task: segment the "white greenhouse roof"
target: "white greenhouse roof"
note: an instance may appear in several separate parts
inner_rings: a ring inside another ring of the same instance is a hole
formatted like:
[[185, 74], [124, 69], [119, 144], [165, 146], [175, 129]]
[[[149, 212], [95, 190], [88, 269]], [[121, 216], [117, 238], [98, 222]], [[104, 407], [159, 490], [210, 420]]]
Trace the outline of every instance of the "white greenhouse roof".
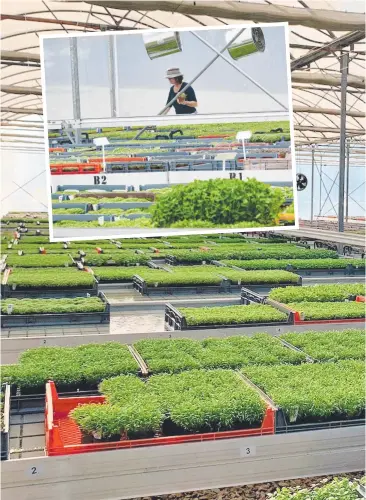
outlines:
[[2, 142], [10, 143], [16, 140], [20, 148], [28, 143], [41, 144], [43, 122], [39, 54], [39, 33], [70, 33], [74, 31], [85, 32], [149, 28], [213, 26], [227, 24], [288, 21], [290, 25], [290, 49], [292, 65], [292, 77], [295, 136], [297, 144], [339, 141], [340, 117], [340, 53], [347, 51], [350, 58], [347, 103], [347, 136], [359, 141], [365, 135], [365, 102], [364, 95], [365, 75], [364, 0], [252, 0], [243, 2], [209, 1], [129, 1], [97, 0], [84, 2], [71, 0], [2, 0], [1, 94], [2, 100], [1, 108]]

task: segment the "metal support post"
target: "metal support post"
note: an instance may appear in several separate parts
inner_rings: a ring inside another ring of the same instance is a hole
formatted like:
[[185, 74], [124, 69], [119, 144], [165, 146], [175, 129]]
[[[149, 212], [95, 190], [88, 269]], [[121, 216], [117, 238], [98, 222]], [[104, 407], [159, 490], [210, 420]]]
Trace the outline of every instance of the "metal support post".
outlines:
[[[221, 51], [217, 53], [215, 57], [211, 60], [206, 65], [184, 88], [178, 92], [174, 98], [158, 113], [158, 116], [162, 115], [168, 110], [181, 94], [199, 78], [222, 54], [242, 33], [245, 29], [243, 27], [225, 46]], [[134, 138], [134, 141], [138, 139], [149, 126], [145, 126]]]
[[[72, 90], [73, 110], [73, 116], [74, 120], [81, 120], [80, 92], [79, 81], [78, 60], [77, 37], [70, 37], [70, 49], [71, 71]], [[81, 132], [80, 125], [76, 124], [74, 131], [75, 135], [75, 140], [76, 144], [81, 144]]]
[[346, 116], [347, 94], [347, 82], [349, 59], [349, 54], [347, 53], [342, 54], [340, 59], [341, 81], [341, 106], [340, 129], [340, 152], [339, 175], [339, 188], [338, 211], [338, 232], [344, 232], [344, 208], [345, 186], [345, 174], [346, 152], [346, 122], [347, 114]]
[[247, 78], [250, 81], [257, 87], [273, 100], [282, 108], [286, 111], [289, 111], [288, 107], [282, 103], [277, 99], [268, 91], [240, 68], [228, 58], [222, 54], [223, 51], [220, 52], [208, 42], [196, 33], [192, 32], [192, 34], [208, 47], [215, 52], [224, 60], [241, 74]]
[[118, 77], [117, 56], [116, 37], [111, 34], [108, 38], [108, 53], [109, 73], [110, 95], [111, 117], [118, 117], [119, 112], [118, 99]]
[[313, 221], [314, 217], [314, 178], [315, 158], [315, 145], [312, 145], [312, 160], [311, 179], [311, 211], [310, 220]]
[[349, 188], [350, 168], [350, 141], [348, 138], [346, 149], [347, 153], [346, 160], [346, 185], [345, 206], [345, 216], [346, 222], [348, 222], [349, 212]]
[[320, 180], [319, 189], [319, 216], [321, 216], [322, 206], [322, 184], [323, 180], [322, 178], [323, 170], [322, 172], [323, 166], [322, 162], [323, 160], [322, 155], [320, 158], [320, 169], [319, 176]]

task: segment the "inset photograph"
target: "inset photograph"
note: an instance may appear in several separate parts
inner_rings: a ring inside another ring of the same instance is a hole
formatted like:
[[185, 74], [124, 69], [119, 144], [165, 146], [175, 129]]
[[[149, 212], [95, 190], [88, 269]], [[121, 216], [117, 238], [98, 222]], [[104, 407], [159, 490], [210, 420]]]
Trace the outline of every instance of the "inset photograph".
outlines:
[[92, 237], [160, 234], [194, 232], [288, 226], [296, 225], [289, 121], [277, 122], [225, 123], [196, 125], [149, 127], [139, 141], [133, 139], [144, 127], [121, 127], [82, 131], [83, 143], [79, 145], [71, 144], [67, 133], [49, 132], [49, 168], [51, 180], [52, 226], [54, 238]]
[[51, 239], [87, 238], [167, 235], [171, 233], [210, 232], [265, 228], [270, 229], [286, 224], [296, 228], [293, 189], [295, 172], [292, 156], [291, 87], [286, 22], [259, 26], [245, 25], [173, 30], [145, 30], [117, 33], [46, 36], [42, 38], [43, 85], [45, 125], [48, 131], [47, 171], [49, 180]]
[[199, 121], [204, 117], [223, 115], [236, 115], [251, 113], [289, 113], [289, 72], [286, 40], [287, 34], [287, 22], [261, 25], [244, 25], [174, 30], [136, 30], [114, 33], [93, 33], [68, 36], [42, 36], [45, 95], [48, 122], [59, 123], [63, 120], [80, 120], [81, 127], [92, 119], [100, 119], [105, 126], [105, 118], [120, 118], [140, 124], [143, 119], [174, 120], [178, 119]]

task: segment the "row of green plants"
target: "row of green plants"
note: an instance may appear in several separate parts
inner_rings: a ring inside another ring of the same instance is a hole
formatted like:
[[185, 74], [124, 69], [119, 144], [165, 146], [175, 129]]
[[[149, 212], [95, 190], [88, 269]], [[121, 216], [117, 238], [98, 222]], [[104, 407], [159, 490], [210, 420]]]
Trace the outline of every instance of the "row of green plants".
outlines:
[[[187, 338], [165, 339], [143, 339], [132, 345], [145, 362], [150, 373], [175, 373], [195, 369], [215, 369], [220, 368], [235, 369], [247, 366], [258, 365], [300, 364], [306, 361], [306, 354], [322, 362], [346, 359], [363, 359], [364, 350], [365, 332], [361, 330], [332, 331], [283, 334], [281, 338], [304, 351], [300, 352], [284, 346], [279, 339], [264, 333], [251, 336], [231, 336], [224, 338], [208, 338], [201, 341]], [[20, 354], [18, 364], [2, 366], [2, 382], [8, 382], [24, 389], [41, 390], [48, 379], [54, 380], [59, 390], [62, 386], [69, 389], [86, 384], [92, 385], [111, 377], [124, 374], [137, 374], [138, 365], [126, 346], [115, 342], [100, 344], [90, 344], [73, 347], [41, 347], [28, 350]], [[27, 301], [11, 300], [11, 304], [30, 303]], [[56, 303], [51, 299], [46, 300], [51, 304]]]
[[93, 286], [95, 282], [95, 280], [92, 274], [84, 271], [80, 271], [75, 268], [64, 269], [56, 268], [44, 268], [41, 273], [39, 269], [33, 268], [27, 269], [19, 268], [15, 268], [10, 274], [6, 283], [11, 287], [18, 289], [46, 288], [77, 288], [84, 287], [89, 288]]
[[106, 398], [106, 404], [80, 405], [71, 412], [71, 416], [84, 433], [93, 435], [103, 439], [123, 437], [129, 439], [179, 433], [183, 434], [190, 433], [224, 431], [240, 427], [260, 426], [265, 412], [265, 404], [254, 389], [245, 384], [237, 373], [223, 370], [211, 371], [194, 370], [174, 375], [155, 375], [144, 382], [132, 376], [122, 376], [101, 382], [99, 390]]
[[139, 366], [126, 345], [115, 342], [100, 344], [88, 344], [75, 347], [43, 347], [27, 350], [20, 354], [18, 364], [1, 366], [1, 380], [19, 387], [25, 392], [43, 392], [47, 381], [52, 380], [56, 383], [58, 390], [69, 390], [79, 388], [93, 388], [104, 379], [123, 374], [138, 374]]
[[[71, 200], [65, 200], [61, 202], [64, 204], [74, 203], [97, 204], [123, 203], [133, 203], [137, 202], [141, 203], [145, 202], [149, 203], [149, 201], [141, 198], [125, 197], [104, 197], [106, 198], [100, 197], [101, 198], [91, 196], [89, 197], [73, 195], [75, 197]], [[58, 204], [59, 202], [54, 200], [52, 204]]]
[[135, 343], [134, 347], [144, 360], [150, 372], [155, 373], [174, 373], [199, 368], [213, 369], [220, 368], [227, 368], [234, 369], [249, 365], [296, 364], [307, 361], [305, 354], [286, 347], [276, 338], [264, 333], [250, 337], [244, 336], [232, 336], [225, 338], [209, 338], [201, 341], [192, 339], [144, 339]]
[[97, 266], [92, 268], [93, 271], [96, 278], [100, 283], [117, 282], [123, 282], [127, 283], [133, 281], [133, 277], [137, 274], [144, 278], [146, 273], [151, 269], [146, 266], [142, 266], [138, 267], [138, 269], [134, 266], [105, 266], [99, 267]]
[[117, 251], [114, 253], [104, 253], [100, 254], [96, 253], [89, 253], [84, 257], [84, 261], [85, 265], [92, 266], [112, 265], [115, 266], [135, 266], [138, 264], [146, 265], [150, 259], [149, 255], [140, 253], [138, 254], [132, 251], [124, 250]]
[[285, 322], [287, 319], [287, 315], [269, 305], [257, 304], [253, 304], [246, 305], [211, 307], [179, 308], [180, 313], [184, 316], [187, 326], [232, 325], [239, 324], [262, 323]]
[[105, 308], [105, 304], [99, 297], [90, 297], [86, 298], [82, 297], [75, 297], [73, 298], [45, 299], [31, 299], [27, 298], [21, 299], [10, 299], [2, 300], [1, 309], [2, 314], [7, 314], [7, 309], [8, 305], [12, 305], [13, 309], [11, 314], [19, 315], [40, 314], [47, 314], [78, 313], [99, 312], [103, 312]]
[[66, 267], [74, 265], [68, 254], [64, 254], [56, 254], [50, 255], [46, 254], [24, 255], [20, 256], [15, 254], [8, 255], [6, 261], [8, 267], [17, 268], [15, 267], [26, 268], [34, 268], [38, 267], [42, 268], [53, 267]]
[[365, 283], [353, 283], [351, 284], [321, 284], [310, 286], [294, 287], [288, 287], [273, 289], [269, 294], [269, 298], [282, 303], [307, 302], [338, 302], [351, 299], [358, 295], [361, 296], [365, 295]]
[[177, 263], [201, 263], [203, 260], [208, 261], [212, 260], [231, 259], [249, 261], [263, 259], [275, 259], [282, 260], [286, 259], [286, 263], [289, 263], [289, 259], [304, 259], [308, 260], [329, 258], [334, 259], [338, 258], [337, 252], [329, 250], [313, 250], [302, 248], [294, 247], [283, 249], [279, 248], [267, 249], [267, 244], [262, 250], [240, 249], [222, 249], [218, 248], [203, 252], [202, 250], [176, 250], [172, 249], [168, 254], [174, 257]]
[[[142, 218], [134, 219], [122, 218], [119, 220], [113, 221], [111, 222], [105, 221], [102, 227], [109, 228], [131, 227], [134, 228], [151, 228], [152, 224], [151, 219], [146, 217], [140, 217]], [[100, 228], [101, 226], [97, 220], [93, 221], [84, 221], [64, 220], [59, 221], [55, 221], [53, 224], [54, 227], [84, 228]]]
[[305, 321], [320, 320], [329, 319], [327, 320], [338, 319], [348, 319], [365, 318], [365, 304], [361, 302], [357, 302], [310, 302], [288, 303], [287, 305], [293, 310], [302, 314]]
[[167, 272], [163, 270], [156, 270], [152, 269], [145, 273], [143, 277], [148, 286], [167, 286], [184, 285], [188, 286], [213, 285], [219, 285], [225, 277], [233, 284], [255, 284], [268, 283], [272, 284], [287, 283], [298, 283], [298, 275], [285, 271], [267, 271], [263, 272], [253, 271], [244, 271], [208, 265], [204, 266], [177, 266], [172, 268], [172, 272]]
[[284, 259], [280, 260], [276, 259], [263, 259], [240, 261], [242, 260], [222, 260], [221, 262], [229, 266], [236, 266], [247, 270], [264, 269], [272, 269], [274, 270], [285, 269], [289, 266], [296, 270], [303, 269], [343, 269], [350, 265], [356, 268], [365, 268], [365, 259], [355, 259], [341, 258], [337, 259], [331, 258], [325, 258], [323, 259]]
[[81, 214], [85, 214], [85, 210], [81, 208], [53, 208], [52, 212], [54, 216], [55, 215], [64, 215]]
[[365, 362], [356, 360], [345, 360], [335, 363], [320, 363], [295, 365], [259, 366], [249, 366], [242, 369], [243, 373], [247, 376], [267, 394], [283, 411], [289, 424], [297, 424], [314, 421], [339, 420], [362, 417], [365, 410], [365, 381], [364, 376]]
[[[179, 124], [179, 129], [182, 130], [184, 135], [197, 137], [207, 135], [230, 134], [235, 138], [238, 131], [245, 127], [245, 130], [251, 130], [253, 134], [251, 141], [254, 139], [255, 133], [259, 131], [269, 134], [271, 130], [281, 128], [285, 134], [290, 132], [290, 125], [289, 121], [269, 121], [267, 122], [226, 123], [190, 125]], [[103, 128], [103, 133], [112, 138], [115, 137], [123, 139], [133, 139], [142, 126], [132, 127], [130, 131], [121, 129], [120, 127], [107, 128]], [[169, 125], [157, 127], [155, 131], [146, 131], [144, 137], [148, 137], [149, 134], [154, 136], [162, 132], [169, 132], [173, 129]], [[88, 131], [90, 137], [96, 137], [100, 136], [95, 132], [95, 128]], [[136, 141], [130, 140], [130, 144], [141, 143], [141, 139]], [[165, 143], [168, 141], [165, 140], [161, 141], [155, 141]]]
[[146, 216], [150, 209], [147, 207], [143, 207], [141, 208], [135, 208], [124, 210], [125, 209], [112, 208], [114, 209], [103, 208], [96, 210], [94, 210], [90, 213], [94, 215], [96, 214], [105, 215], [122, 216], [120, 217], [126, 216], [130, 214], [140, 213]]
[[282, 334], [280, 338], [310, 355], [312, 358], [322, 362], [327, 361], [337, 361], [343, 359], [364, 359], [365, 335], [365, 331], [354, 329], [348, 329], [350, 330], [321, 332], [315, 331], [307, 331], [305, 334], [293, 333]]

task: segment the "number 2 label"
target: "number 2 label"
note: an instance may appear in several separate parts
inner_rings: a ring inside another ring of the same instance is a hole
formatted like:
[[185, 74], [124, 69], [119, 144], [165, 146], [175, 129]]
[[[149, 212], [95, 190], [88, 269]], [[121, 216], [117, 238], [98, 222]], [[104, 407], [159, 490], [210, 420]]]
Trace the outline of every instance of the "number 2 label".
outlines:
[[26, 471], [27, 476], [33, 479], [37, 478], [41, 476], [42, 476], [42, 465], [38, 465], [36, 466], [32, 466], [28, 468], [27, 469], [27, 473]]

